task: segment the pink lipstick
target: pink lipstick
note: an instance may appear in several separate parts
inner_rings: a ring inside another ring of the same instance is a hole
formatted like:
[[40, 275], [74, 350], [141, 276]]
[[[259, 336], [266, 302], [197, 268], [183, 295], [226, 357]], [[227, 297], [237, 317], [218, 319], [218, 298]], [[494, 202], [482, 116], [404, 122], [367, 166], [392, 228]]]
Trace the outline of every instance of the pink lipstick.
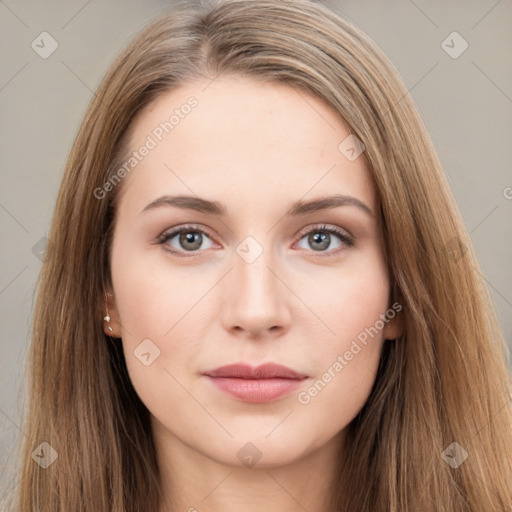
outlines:
[[292, 392], [298, 388], [307, 376], [284, 366], [274, 363], [268, 363], [255, 367], [242, 363], [224, 366], [203, 373], [218, 389], [243, 401], [254, 403], [262, 403], [269, 402]]

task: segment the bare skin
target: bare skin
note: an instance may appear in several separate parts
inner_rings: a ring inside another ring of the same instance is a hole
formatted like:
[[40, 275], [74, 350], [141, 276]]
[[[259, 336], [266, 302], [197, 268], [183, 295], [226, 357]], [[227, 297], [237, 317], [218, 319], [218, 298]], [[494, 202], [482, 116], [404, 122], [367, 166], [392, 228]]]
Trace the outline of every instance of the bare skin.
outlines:
[[[284, 85], [260, 84], [246, 78], [220, 77], [210, 83], [188, 84], [157, 99], [135, 122], [129, 143], [133, 151], [140, 147], [157, 126], [192, 96], [199, 102], [123, 180], [112, 248], [112, 287], [109, 302], [112, 329], [122, 344], [133, 386], [150, 412], [166, 501], [158, 512], [224, 512], [268, 510], [322, 512], [335, 509], [332, 500], [346, 428], [366, 402], [374, 382], [383, 343], [399, 335], [396, 315], [355, 351], [353, 341], [388, 312], [390, 284], [377, 217], [352, 204], [296, 215], [286, 215], [291, 205], [338, 194], [358, 199], [376, 214], [377, 198], [364, 153], [352, 161], [337, 147], [350, 134], [333, 111], [317, 98]], [[272, 361], [308, 375], [297, 390], [268, 403], [249, 403], [220, 391], [202, 372], [240, 361], [254, 366]], [[187, 195], [225, 204], [225, 216], [166, 205], [141, 211], [162, 195]], [[176, 234], [159, 245], [159, 235], [190, 223], [189, 238]], [[319, 228], [324, 225], [354, 239], [352, 244]], [[146, 366], [135, 354], [143, 339], [145, 358], [153, 361]], [[326, 384], [317, 392], [309, 391], [320, 378]], [[332, 368], [343, 356], [342, 370]], [[350, 361], [343, 355], [352, 350]]]

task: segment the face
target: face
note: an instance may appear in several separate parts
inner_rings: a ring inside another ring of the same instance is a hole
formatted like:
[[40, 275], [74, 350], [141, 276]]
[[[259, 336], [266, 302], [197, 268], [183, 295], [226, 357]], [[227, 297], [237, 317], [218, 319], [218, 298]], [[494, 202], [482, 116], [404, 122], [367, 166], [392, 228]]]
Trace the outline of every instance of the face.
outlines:
[[[131, 133], [129, 158], [135, 150], [137, 162], [122, 180], [112, 248], [109, 311], [114, 331], [123, 347], [129, 374], [137, 393], [150, 412], [155, 432], [172, 444], [184, 444], [211, 459], [239, 467], [247, 454], [259, 458], [259, 467], [289, 463], [343, 437], [344, 429], [364, 406], [374, 382], [383, 343], [397, 336], [396, 313], [388, 301], [390, 285], [377, 218], [377, 197], [363, 151], [356, 159], [358, 149], [334, 111], [314, 96], [283, 85], [257, 83], [247, 78], [223, 77], [210, 83], [189, 84], [160, 97], [137, 118]], [[205, 376], [221, 366], [242, 363], [255, 367], [270, 361], [294, 370], [302, 378], [292, 379], [269, 375], [255, 380]], [[338, 195], [338, 203], [319, 202]], [[187, 195], [190, 199], [168, 199]]]

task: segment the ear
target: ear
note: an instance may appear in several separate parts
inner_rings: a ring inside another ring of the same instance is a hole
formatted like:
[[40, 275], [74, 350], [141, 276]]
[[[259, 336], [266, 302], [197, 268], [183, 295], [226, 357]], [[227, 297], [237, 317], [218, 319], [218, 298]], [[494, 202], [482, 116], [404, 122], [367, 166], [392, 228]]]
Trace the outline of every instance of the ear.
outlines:
[[388, 319], [383, 330], [384, 339], [388, 340], [392, 340], [396, 339], [401, 336], [405, 333], [405, 328], [403, 318], [402, 308], [401, 304], [399, 308], [395, 306], [398, 305], [397, 301], [393, 304], [396, 308], [390, 307], [386, 313], [386, 316]]
[[[121, 330], [121, 325], [119, 320], [119, 316], [112, 287], [109, 285], [106, 289], [106, 297], [103, 297], [104, 309], [103, 307], [104, 317], [106, 317], [108, 312], [109, 321], [103, 320], [104, 332], [109, 336], [115, 338], [121, 338], [122, 335]], [[111, 331], [109, 330], [109, 326], [113, 330]]]

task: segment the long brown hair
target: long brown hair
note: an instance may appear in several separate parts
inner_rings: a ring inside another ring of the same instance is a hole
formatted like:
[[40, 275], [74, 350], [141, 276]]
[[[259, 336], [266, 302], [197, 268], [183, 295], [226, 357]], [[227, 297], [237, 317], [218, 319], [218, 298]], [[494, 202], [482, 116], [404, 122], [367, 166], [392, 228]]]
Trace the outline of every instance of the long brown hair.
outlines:
[[[337, 494], [337, 510], [383, 512], [453, 512], [510, 511], [512, 507], [512, 390], [504, 355], [504, 340], [470, 240], [429, 137], [410, 95], [390, 62], [366, 35], [323, 5], [305, 0], [225, 0], [206, 5], [182, 3], [144, 28], [111, 66], [90, 103], [67, 162], [49, 234], [49, 244], [39, 280], [28, 366], [28, 407], [20, 447], [16, 511], [155, 512], [160, 505], [159, 471], [147, 411], [130, 383], [121, 346], [103, 333], [104, 290], [110, 283], [110, 250], [116, 203], [122, 182], [101, 199], [93, 192], [109, 181], [122, 164], [130, 126], [143, 109], [161, 95], [193, 80], [236, 74], [267, 82], [282, 83], [316, 94], [363, 143], [378, 192], [385, 251], [395, 299], [402, 304], [403, 336], [385, 342], [376, 381], [367, 402], [350, 426]], [[45, 469], [34, 461], [34, 450], [51, 453], [48, 443], [59, 458]]]

